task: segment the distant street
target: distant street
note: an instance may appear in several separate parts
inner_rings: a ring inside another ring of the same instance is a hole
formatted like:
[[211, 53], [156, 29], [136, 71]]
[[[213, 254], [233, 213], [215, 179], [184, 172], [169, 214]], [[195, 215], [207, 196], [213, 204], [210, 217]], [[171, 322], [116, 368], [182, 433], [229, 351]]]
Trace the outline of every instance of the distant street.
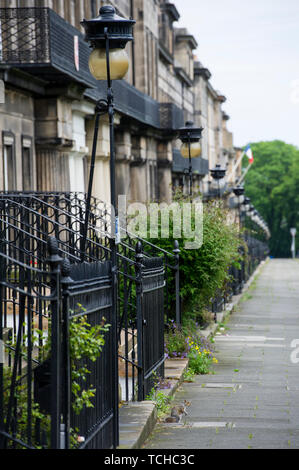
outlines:
[[299, 449], [299, 361], [299, 351], [296, 355], [296, 346], [299, 350], [299, 261], [288, 259], [274, 259], [267, 262], [250, 290], [245, 295], [237, 310], [233, 313], [221, 334], [215, 337], [216, 356], [220, 362], [214, 368], [215, 374], [196, 377], [194, 383], [184, 383], [175, 396], [175, 403], [182, 403], [185, 399], [192, 403], [188, 409], [188, 414], [180, 424], [166, 423], [159, 423], [145, 446], [146, 449], [258, 449]]

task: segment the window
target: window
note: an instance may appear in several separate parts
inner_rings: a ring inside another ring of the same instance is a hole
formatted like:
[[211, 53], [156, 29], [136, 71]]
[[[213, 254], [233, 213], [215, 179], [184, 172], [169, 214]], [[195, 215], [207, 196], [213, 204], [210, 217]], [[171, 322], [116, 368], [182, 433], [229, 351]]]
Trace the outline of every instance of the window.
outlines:
[[13, 134], [9, 132], [2, 132], [3, 148], [3, 190], [8, 191], [14, 190], [16, 185], [15, 168], [15, 139]]
[[33, 189], [32, 172], [32, 137], [22, 136], [22, 174], [23, 190], [25, 191], [29, 191]]

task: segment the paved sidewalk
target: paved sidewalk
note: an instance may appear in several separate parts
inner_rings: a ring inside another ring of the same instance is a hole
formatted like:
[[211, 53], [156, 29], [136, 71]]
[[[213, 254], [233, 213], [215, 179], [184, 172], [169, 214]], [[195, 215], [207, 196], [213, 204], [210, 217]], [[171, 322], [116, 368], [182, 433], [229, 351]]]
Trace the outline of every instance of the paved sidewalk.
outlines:
[[[151, 401], [144, 401], [140, 402], [129, 402], [123, 404], [119, 411], [120, 440], [119, 449], [139, 449], [153, 429], [157, 420], [157, 411], [155, 403]], [[188, 363], [188, 359], [182, 359], [178, 360], [174, 359], [169, 359], [165, 361], [165, 377], [171, 384], [171, 389], [162, 390], [164, 394], [170, 397], [174, 395], [178, 387], [182, 381], [184, 371], [187, 367]]]
[[220, 449], [224, 448], [243, 449], [253, 448], [276, 449], [299, 448], [299, 364], [291, 362], [291, 353], [298, 357], [290, 343], [297, 338], [299, 348], [299, 262], [295, 260], [270, 260], [262, 268], [259, 276], [228, 321], [226, 330], [219, 336], [215, 336], [216, 355], [220, 362], [214, 366], [215, 375], [197, 376], [194, 383], [184, 383], [176, 393], [175, 402], [180, 403], [185, 399], [191, 402], [187, 416], [181, 424], [165, 423], [158, 423], [151, 436], [143, 446], [147, 449]]

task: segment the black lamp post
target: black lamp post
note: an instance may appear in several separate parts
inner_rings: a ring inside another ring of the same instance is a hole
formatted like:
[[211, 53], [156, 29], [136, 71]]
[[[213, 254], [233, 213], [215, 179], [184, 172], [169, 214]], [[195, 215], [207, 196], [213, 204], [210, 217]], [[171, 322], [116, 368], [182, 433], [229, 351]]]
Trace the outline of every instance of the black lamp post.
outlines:
[[87, 196], [85, 221], [81, 247], [82, 253], [81, 257], [83, 262], [85, 255], [87, 234], [90, 209], [90, 205], [95, 163], [96, 149], [100, 116], [107, 113], [109, 118], [110, 144], [110, 186], [111, 208], [111, 235], [112, 245], [115, 246], [115, 238], [116, 233], [115, 228], [117, 217], [115, 182], [114, 115], [114, 108], [112, 84], [112, 80], [122, 79], [127, 72], [129, 65], [128, 57], [124, 49], [128, 41], [132, 41], [133, 37], [132, 31], [135, 21], [131, 19], [126, 19], [117, 15], [114, 7], [108, 5], [101, 7], [98, 17], [88, 20], [84, 19], [81, 23], [85, 30], [85, 40], [90, 43], [92, 50], [89, 59], [89, 69], [94, 78], [98, 80], [107, 80], [107, 98], [99, 100], [96, 105], [95, 114], [95, 125]]
[[234, 194], [239, 198], [240, 198], [240, 196], [244, 195], [245, 189], [241, 186], [239, 185], [234, 188], [233, 189]]
[[234, 195], [238, 197], [238, 207], [239, 223], [240, 229], [241, 227], [241, 204], [240, 199], [242, 195], [243, 197], [245, 190], [243, 186], [237, 185], [237, 186], [233, 188]]
[[[95, 113], [95, 123], [88, 188], [82, 250], [82, 262], [85, 256], [92, 187], [100, 115], [107, 113], [109, 120], [110, 144], [110, 187], [111, 209], [111, 235], [110, 240], [112, 275], [112, 303], [113, 307], [112, 318], [112, 325], [115, 343], [118, 344], [117, 337], [117, 312], [116, 308], [117, 298], [117, 240], [118, 232], [115, 179], [115, 156], [114, 133], [114, 105], [112, 85], [112, 80], [122, 79], [127, 72], [129, 65], [128, 57], [124, 49], [127, 42], [133, 39], [132, 29], [136, 21], [118, 16], [114, 7], [109, 5], [101, 7], [98, 17], [88, 20], [84, 19], [81, 23], [85, 30], [85, 40], [89, 42], [92, 49], [89, 59], [89, 70], [96, 80], [107, 80], [107, 98], [97, 102]], [[116, 411], [118, 408], [118, 393], [117, 380], [114, 380], [114, 387], [112, 391]], [[115, 448], [118, 444], [118, 435], [117, 416], [115, 416], [114, 424]], [[114, 377], [118, 376], [117, 353], [112, 367]]]
[[220, 180], [224, 178], [226, 173], [226, 169], [221, 167], [221, 165], [220, 164], [216, 164], [215, 168], [211, 169], [210, 172], [213, 179], [217, 181], [218, 185], [218, 194], [219, 200], [221, 196], [220, 193]]
[[180, 151], [183, 158], [189, 158], [189, 191], [190, 199], [192, 199], [193, 176], [192, 173], [192, 159], [200, 156], [201, 152], [201, 148], [200, 141], [202, 134], [203, 128], [199, 127], [194, 127], [194, 123], [191, 121], [187, 121], [184, 127], [181, 127], [178, 131], [178, 138], [181, 140], [182, 144]]
[[246, 197], [245, 197], [242, 203], [243, 208], [242, 213], [242, 220], [244, 223], [246, 216], [246, 214], [250, 207], [250, 198]]
[[250, 198], [246, 197], [245, 196], [243, 203], [245, 211], [246, 213], [249, 209], [250, 205]]

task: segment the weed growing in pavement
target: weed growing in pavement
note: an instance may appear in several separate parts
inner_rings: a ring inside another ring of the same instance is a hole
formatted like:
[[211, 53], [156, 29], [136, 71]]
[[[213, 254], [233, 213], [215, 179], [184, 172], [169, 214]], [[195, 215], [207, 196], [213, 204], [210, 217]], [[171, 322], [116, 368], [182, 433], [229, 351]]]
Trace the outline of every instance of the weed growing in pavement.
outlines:
[[195, 375], [197, 375], [192, 371], [194, 370], [192, 370], [188, 368], [188, 369], [184, 371], [183, 376], [183, 381], [186, 382], [194, 382]]
[[161, 391], [157, 390], [158, 389], [154, 386], [150, 392], [146, 397], [146, 401], [147, 400], [155, 402], [157, 411], [157, 417], [159, 418], [163, 415], [167, 413], [168, 413], [170, 407], [170, 403], [173, 398], [166, 395]]
[[214, 363], [218, 363], [218, 360], [214, 356], [212, 352], [208, 349], [203, 349], [195, 345], [191, 341], [191, 349], [188, 355], [189, 361], [189, 369], [195, 374], [208, 374], [210, 371], [210, 366]]
[[189, 374], [206, 374], [210, 373], [210, 368], [213, 363], [215, 364], [219, 362], [214, 355], [212, 343], [207, 339], [194, 330], [178, 327], [172, 319], [168, 327], [168, 331], [165, 337], [165, 353], [167, 358], [188, 358], [188, 368]]

